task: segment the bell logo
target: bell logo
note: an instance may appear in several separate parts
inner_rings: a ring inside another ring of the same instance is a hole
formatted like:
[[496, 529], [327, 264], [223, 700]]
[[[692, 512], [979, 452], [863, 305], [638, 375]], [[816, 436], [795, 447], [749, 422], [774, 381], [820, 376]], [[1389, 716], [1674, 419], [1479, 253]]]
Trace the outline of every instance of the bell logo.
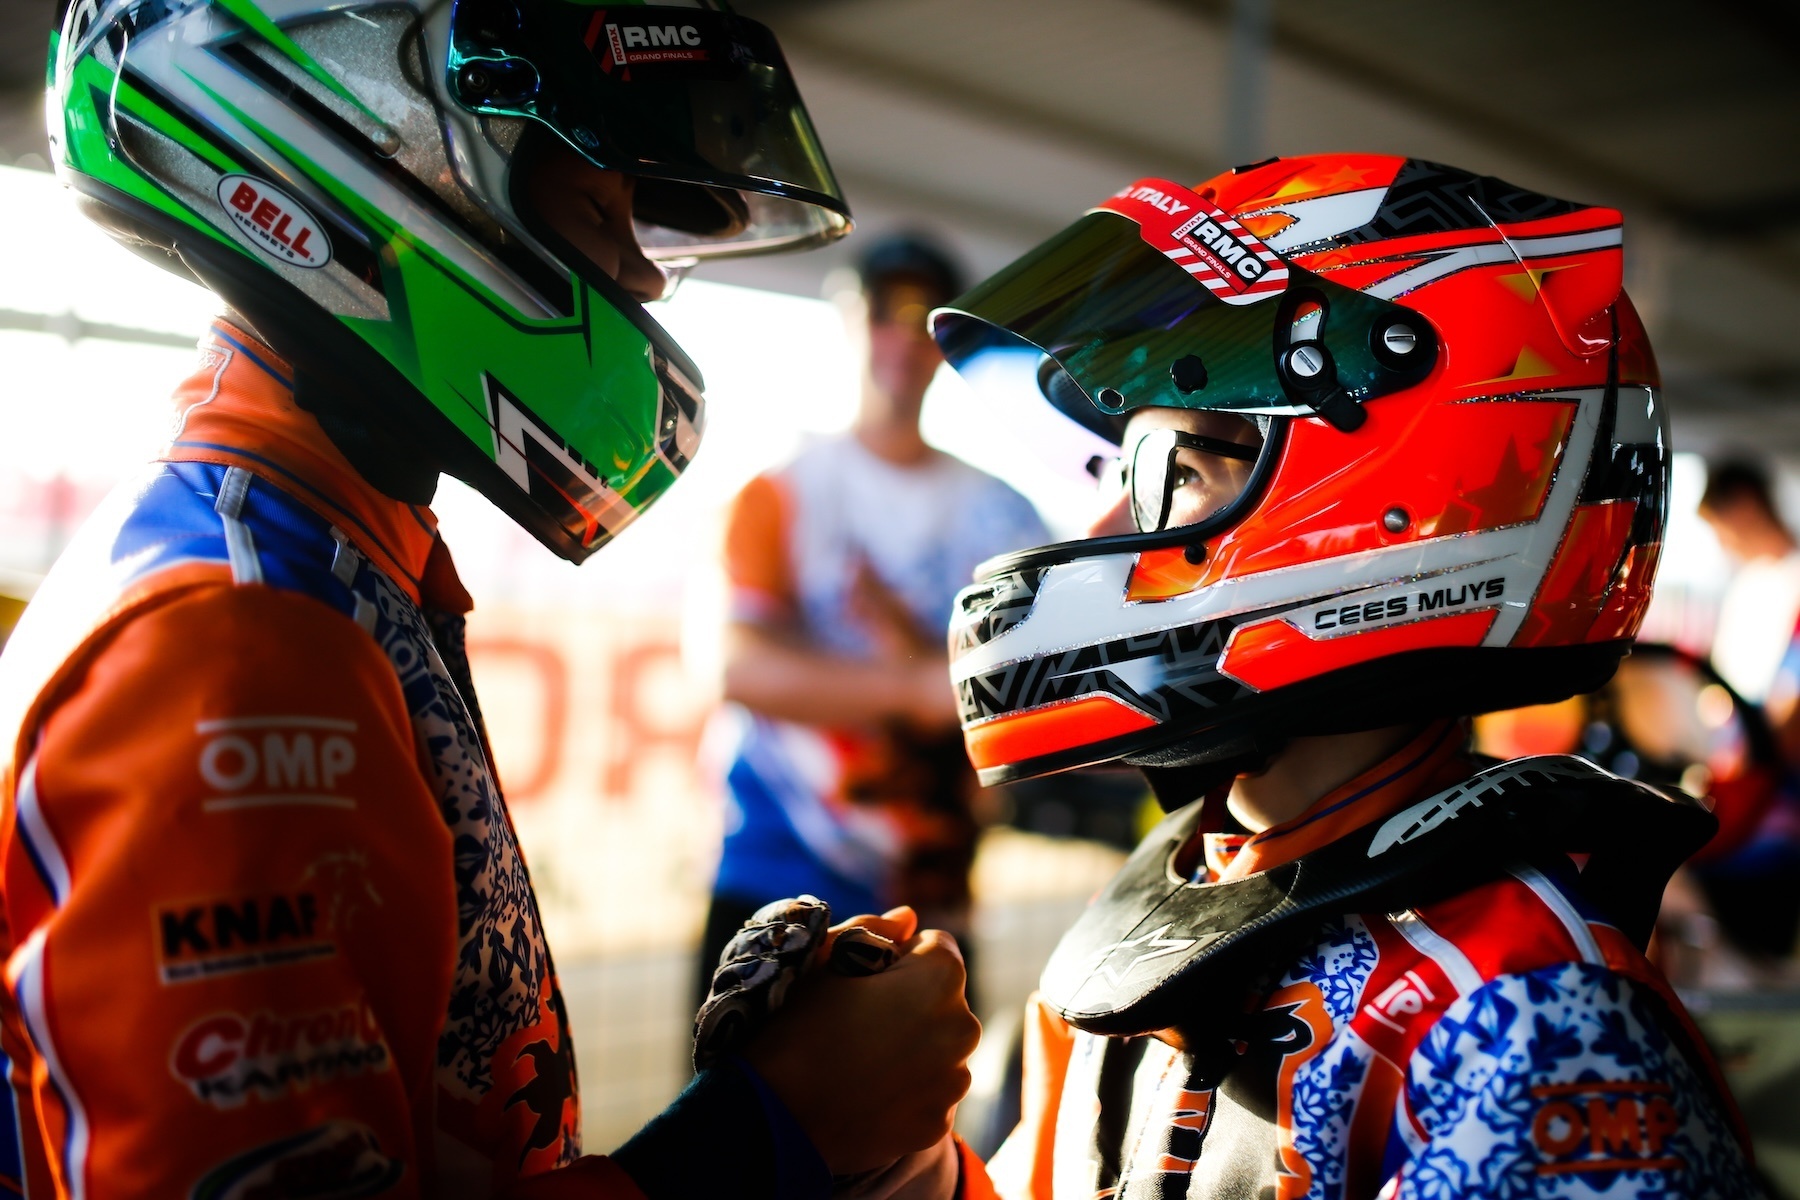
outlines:
[[322, 226], [303, 205], [272, 184], [248, 176], [232, 174], [221, 178], [217, 186], [217, 200], [243, 238], [262, 252], [287, 265], [311, 269], [323, 268], [332, 260], [330, 242]]

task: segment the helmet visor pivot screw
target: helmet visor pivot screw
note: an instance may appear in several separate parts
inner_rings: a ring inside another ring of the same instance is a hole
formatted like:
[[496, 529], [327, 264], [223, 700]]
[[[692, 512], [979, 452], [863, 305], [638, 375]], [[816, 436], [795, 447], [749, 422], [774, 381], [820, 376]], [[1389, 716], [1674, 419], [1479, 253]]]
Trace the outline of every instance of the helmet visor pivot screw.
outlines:
[[1291, 349], [1287, 360], [1289, 370], [1297, 377], [1310, 380], [1319, 377], [1326, 367], [1325, 353], [1321, 347], [1311, 344], [1302, 344]]
[[470, 65], [462, 69], [458, 76], [460, 87], [465, 96], [472, 98], [484, 97], [492, 89], [492, 81], [487, 71], [481, 67]]
[[1382, 516], [1382, 525], [1390, 533], [1398, 534], [1407, 530], [1411, 524], [1411, 517], [1405, 508], [1394, 506], [1387, 509]]
[[1403, 357], [1411, 354], [1416, 348], [1418, 341], [1418, 334], [1408, 325], [1397, 323], [1387, 327], [1382, 334], [1382, 344], [1392, 354]]
[[1199, 355], [1189, 354], [1178, 359], [1171, 365], [1170, 372], [1171, 380], [1178, 391], [1189, 394], [1205, 389], [1208, 381], [1208, 375], [1203, 361]]
[[1125, 403], [1125, 399], [1122, 393], [1114, 388], [1107, 387], [1100, 389], [1097, 398], [1100, 405], [1103, 409], [1116, 412], [1122, 411]]

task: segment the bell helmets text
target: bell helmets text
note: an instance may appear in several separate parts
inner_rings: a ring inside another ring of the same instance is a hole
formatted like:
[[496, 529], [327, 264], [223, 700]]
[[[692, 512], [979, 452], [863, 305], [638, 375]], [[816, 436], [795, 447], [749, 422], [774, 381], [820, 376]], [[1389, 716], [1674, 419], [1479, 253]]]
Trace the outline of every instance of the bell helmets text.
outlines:
[[323, 268], [332, 260], [329, 239], [321, 225], [303, 205], [272, 184], [249, 176], [230, 174], [221, 178], [217, 186], [218, 201], [244, 239], [269, 256], [288, 265], [309, 269]]

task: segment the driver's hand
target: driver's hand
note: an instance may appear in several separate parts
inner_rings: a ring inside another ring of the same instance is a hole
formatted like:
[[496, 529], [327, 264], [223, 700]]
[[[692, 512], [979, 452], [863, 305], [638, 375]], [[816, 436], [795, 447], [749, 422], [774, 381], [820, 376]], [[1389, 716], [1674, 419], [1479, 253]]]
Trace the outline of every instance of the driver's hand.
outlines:
[[965, 967], [953, 938], [939, 930], [917, 931], [917, 918], [910, 909], [900, 907], [881, 917], [858, 917], [833, 929], [860, 926], [895, 942], [902, 951], [896, 964], [881, 973], [856, 978], [816, 969], [797, 981], [784, 1003], [742, 1052], [744, 1057], [788, 1107], [836, 1176], [887, 1166], [904, 1155], [931, 1147], [948, 1133], [955, 1107], [970, 1086], [967, 1062], [979, 1039], [980, 1026], [964, 1000]]

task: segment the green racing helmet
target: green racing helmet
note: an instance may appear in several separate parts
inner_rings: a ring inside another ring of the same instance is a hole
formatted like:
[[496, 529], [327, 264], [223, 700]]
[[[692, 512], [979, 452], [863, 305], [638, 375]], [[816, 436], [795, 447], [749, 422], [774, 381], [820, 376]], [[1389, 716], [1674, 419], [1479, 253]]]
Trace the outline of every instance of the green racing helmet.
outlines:
[[565, 145], [596, 166], [635, 176], [633, 223], [647, 255], [672, 270], [706, 257], [810, 247], [847, 234], [850, 216], [773, 34], [716, 3], [558, 0], [68, 0], [52, 40], [47, 111], [55, 166], [88, 214], [128, 246], [215, 291], [295, 367], [297, 395], [369, 479], [402, 500], [427, 501], [440, 468], [470, 483], [562, 557], [581, 562], [671, 486], [696, 451], [704, 427], [701, 373], [646, 310], [536, 214], [524, 181], [537, 157]]

